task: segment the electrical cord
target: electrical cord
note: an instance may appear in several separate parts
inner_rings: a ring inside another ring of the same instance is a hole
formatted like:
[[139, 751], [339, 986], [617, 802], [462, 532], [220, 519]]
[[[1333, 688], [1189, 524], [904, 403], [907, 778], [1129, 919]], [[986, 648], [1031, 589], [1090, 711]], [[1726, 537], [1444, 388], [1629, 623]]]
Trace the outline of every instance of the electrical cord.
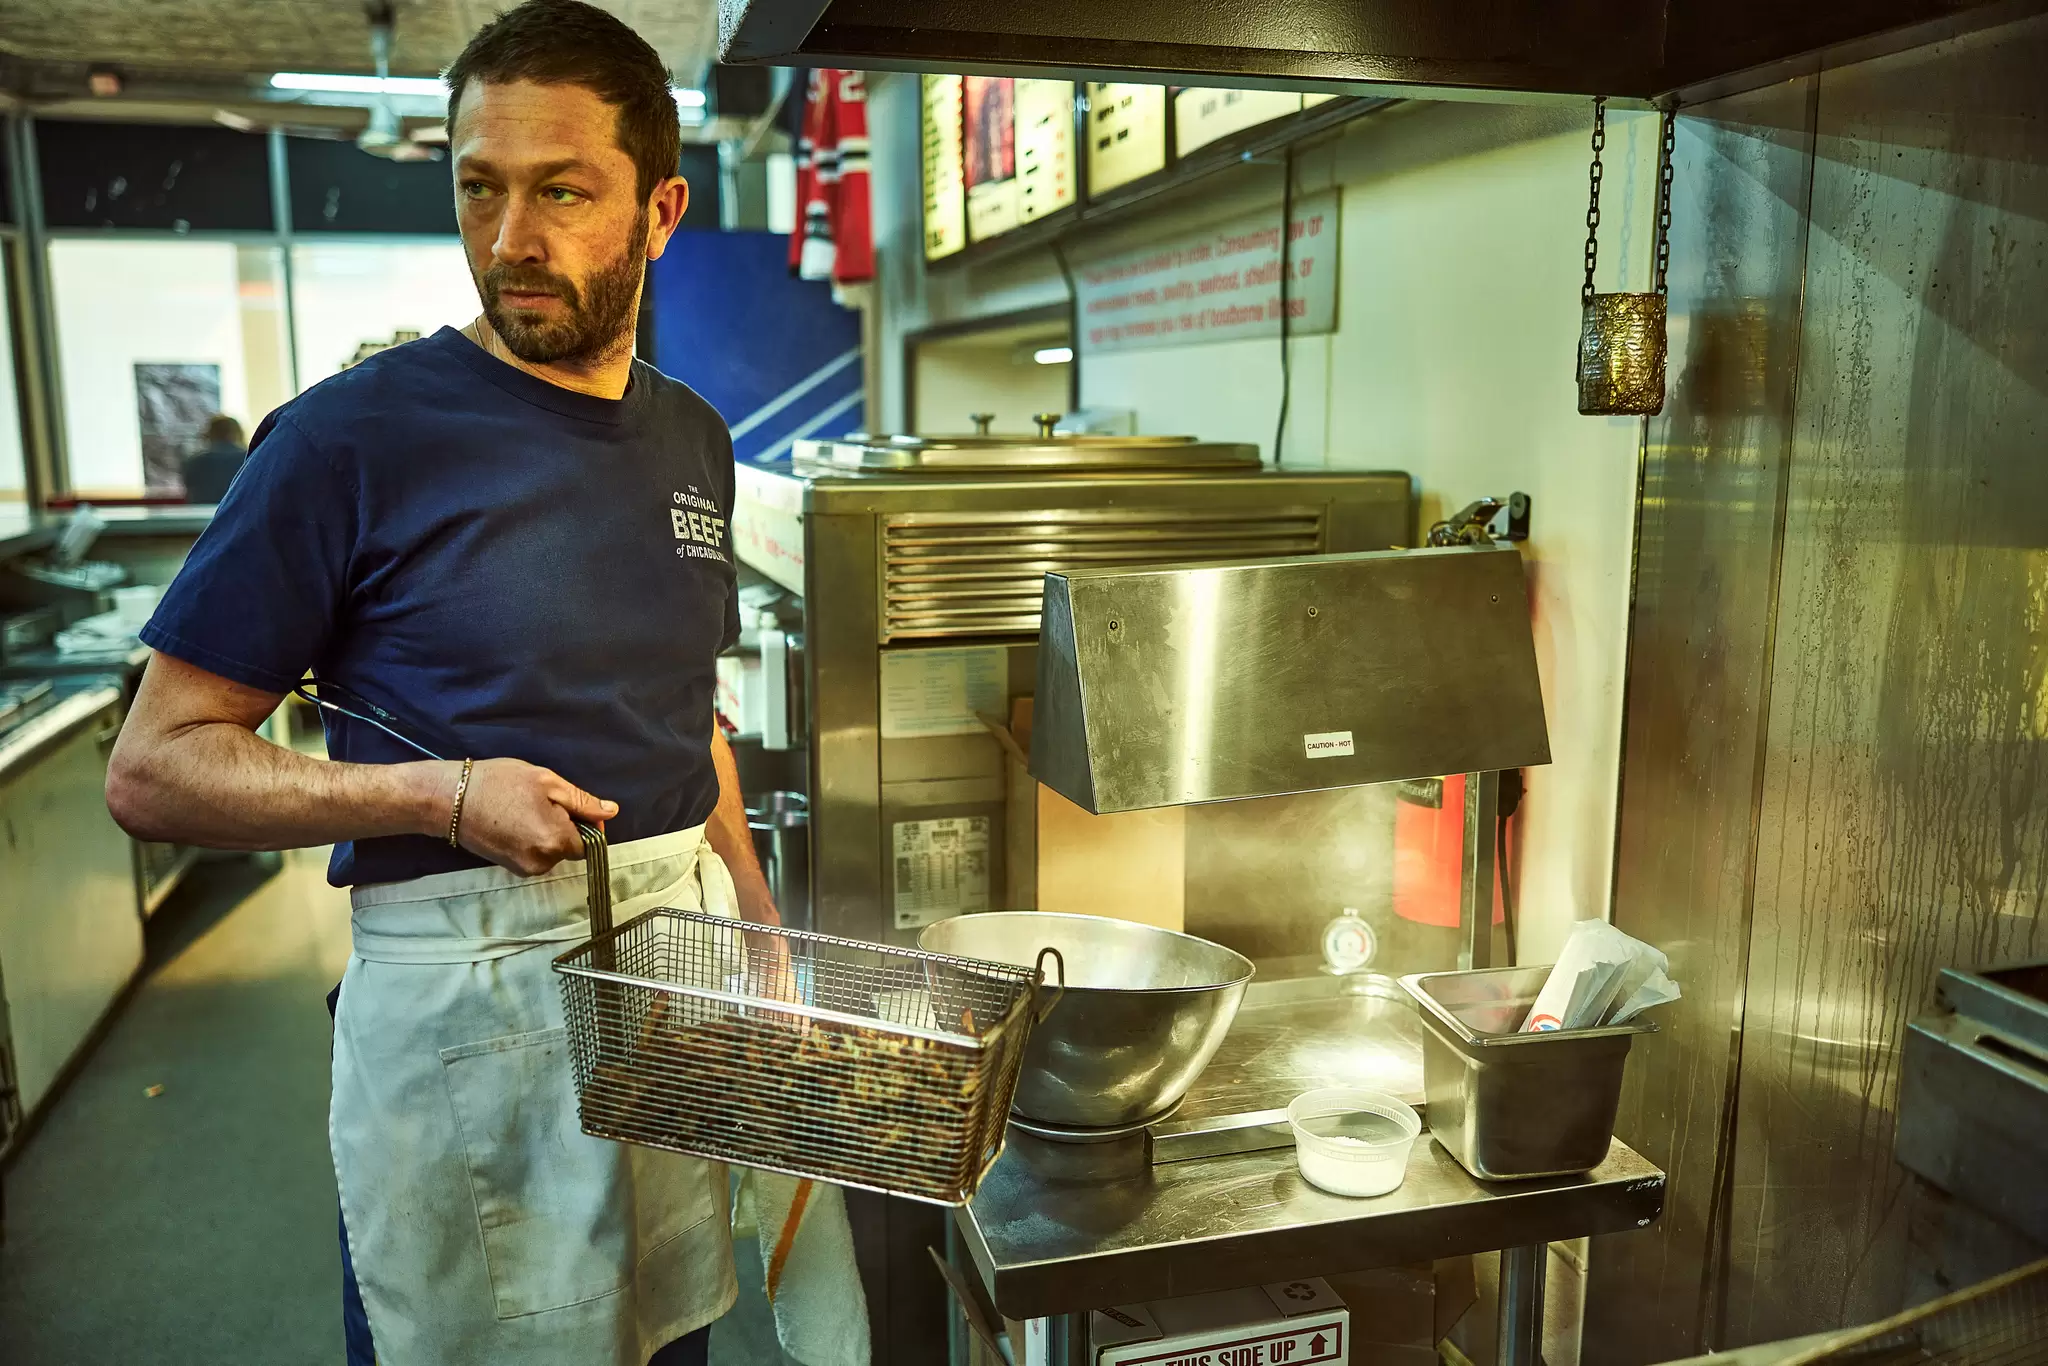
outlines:
[[1074, 356], [1069, 366], [1068, 405], [1070, 411], [1079, 411], [1082, 407], [1081, 384], [1081, 357], [1082, 353], [1080, 308], [1075, 278], [1066, 254], [1061, 236], [1054, 236], [1049, 244], [1067, 293], [1069, 344]]
[[1279, 337], [1281, 378], [1280, 395], [1273, 449], [1273, 462], [1276, 469], [1283, 465], [1282, 445], [1287, 424], [1291, 397], [1291, 379], [1289, 291], [1291, 271], [1291, 228], [1293, 193], [1294, 150], [1291, 142], [1284, 151], [1282, 211], [1280, 224]]
[[1517, 813], [1524, 791], [1524, 780], [1519, 768], [1501, 772], [1496, 825], [1495, 854], [1501, 894], [1506, 947], [1507, 966], [1518, 966], [1515, 897], [1509, 861], [1510, 842], [1508, 836], [1509, 820]]

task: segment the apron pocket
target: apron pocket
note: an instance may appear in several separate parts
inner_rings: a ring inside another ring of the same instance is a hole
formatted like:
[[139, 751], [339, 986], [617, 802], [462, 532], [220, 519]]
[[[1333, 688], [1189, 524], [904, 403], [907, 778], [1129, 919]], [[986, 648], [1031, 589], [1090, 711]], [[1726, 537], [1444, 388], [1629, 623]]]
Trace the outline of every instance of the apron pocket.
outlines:
[[559, 1028], [485, 1040], [439, 1051], [461, 1137], [498, 1319], [549, 1311], [615, 1293], [627, 1284], [640, 1260], [714, 1212], [706, 1164], [590, 1137], [580, 1130], [565, 1031]]

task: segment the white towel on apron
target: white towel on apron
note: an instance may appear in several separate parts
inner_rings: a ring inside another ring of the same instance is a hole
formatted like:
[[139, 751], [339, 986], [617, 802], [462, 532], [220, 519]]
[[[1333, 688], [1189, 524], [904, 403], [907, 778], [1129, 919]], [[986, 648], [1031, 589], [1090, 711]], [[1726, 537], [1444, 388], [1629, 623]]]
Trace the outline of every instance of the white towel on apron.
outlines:
[[[736, 1298], [723, 1165], [593, 1138], [581, 1133], [554, 957], [588, 935], [583, 863], [566, 862], [537, 879], [490, 867], [354, 889], [354, 950], [343, 979], [335, 1036], [330, 1136], [349, 1243], [381, 1366], [643, 1366], [652, 1352], [721, 1316]], [[734, 913], [731, 877], [698, 828], [615, 846], [610, 852], [616, 924], [658, 904]]]

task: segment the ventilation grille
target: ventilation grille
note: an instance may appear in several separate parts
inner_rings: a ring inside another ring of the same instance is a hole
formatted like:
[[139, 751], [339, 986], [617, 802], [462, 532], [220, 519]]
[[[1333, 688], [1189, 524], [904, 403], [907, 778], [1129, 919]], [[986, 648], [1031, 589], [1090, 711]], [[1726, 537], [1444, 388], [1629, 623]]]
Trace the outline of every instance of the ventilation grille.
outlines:
[[1045, 573], [1083, 569], [1274, 557], [1316, 553], [1322, 549], [1322, 513], [1314, 509], [1260, 509], [1253, 513], [1147, 512], [1019, 512], [1007, 515], [919, 514], [884, 519], [882, 640], [1038, 632]]

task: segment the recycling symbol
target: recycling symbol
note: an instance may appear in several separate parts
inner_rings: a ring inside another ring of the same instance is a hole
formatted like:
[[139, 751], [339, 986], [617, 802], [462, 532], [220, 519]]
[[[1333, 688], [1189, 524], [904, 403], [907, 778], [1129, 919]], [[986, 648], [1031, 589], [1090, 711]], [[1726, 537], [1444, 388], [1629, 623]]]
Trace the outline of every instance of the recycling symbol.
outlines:
[[1288, 1299], [1300, 1301], [1309, 1301], [1316, 1298], [1316, 1292], [1311, 1285], [1301, 1282], [1293, 1282], [1282, 1287], [1281, 1293]]

